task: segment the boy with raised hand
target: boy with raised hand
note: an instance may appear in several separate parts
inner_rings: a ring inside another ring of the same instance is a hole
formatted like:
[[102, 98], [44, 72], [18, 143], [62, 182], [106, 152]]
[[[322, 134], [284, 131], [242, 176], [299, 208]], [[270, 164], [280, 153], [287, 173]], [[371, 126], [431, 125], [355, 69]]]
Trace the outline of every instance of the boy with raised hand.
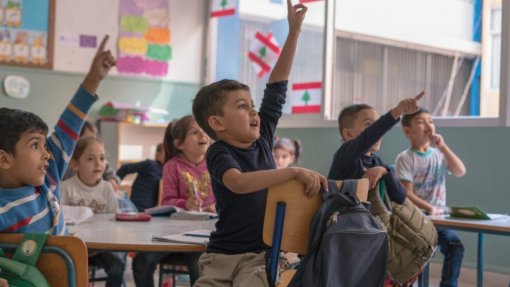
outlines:
[[[407, 115], [402, 118], [403, 132], [409, 140], [411, 147], [398, 155], [396, 161], [396, 174], [405, 188], [409, 199], [417, 206], [433, 216], [444, 213], [446, 205], [446, 196], [445, 181], [447, 169], [455, 176], [460, 177], [465, 174], [466, 169], [462, 161], [448, 146], [441, 135], [435, 132], [435, 126], [431, 115], [426, 109], [421, 109], [415, 113]], [[438, 235], [438, 243], [440, 250], [444, 255], [444, 259], [440, 286], [457, 286], [458, 279], [462, 263], [464, 247], [455, 232], [448, 229], [436, 228]]]
[[216, 227], [216, 231], [211, 234], [207, 251], [199, 260], [200, 277], [194, 286], [269, 286], [266, 271], [266, 263], [264, 253], [268, 248], [262, 241], [263, 223], [267, 192], [267, 188], [291, 179], [296, 179], [304, 183], [307, 196], [318, 193], [321, 185], [327, 189], [326, 179], [313, 171], [296, 167], [276, 169], [272, 154], [273, 137], [286, 97], [287, 83], [293, 60], [301, 27], [307, 8], [301, 4], [293, 6], [291, 0], [287, 0], [289, 32], [281, 54], [269, 78], [259, 113], [255, 110], [248, 86], [233, 80], [222, 80], [203, 87], [197, 94], [193, 102], [193, 113], [199, 125], [215, 142], [210, 146], [206, 155], [206, 161], [211, 177], [211, 182], [216, 201], [216, 207], [219, 217]]
[[38, 116], [30, 112], [7, 108], [0, 108], [0, 232], [7, 233], [46, 233], [54, 235], [65, 235], [64, 218], [59, 207], [60, 195], [60, 183], [70, 158], [87, 113], [92, 105], [98, 98], [95, 94], [100, 83], [117, 62], [109, 50], [104, 50], [109, 36], [105, 36], [95, 55], [89, 71], [81, 85], [62, 114], [51, 136], [47, 138], [48, 128], [45, 122]]
[[389, 167], [375, 152], [379, 151], [381, 143], [382, 136], [394, 126], [399, 120], [401, 115], [416, 112], [418, 109], [418, 102], [425, 92], [423, 92], [413, 98], [408, 98], [401, 101], [397, 106], [381, 117], [374, 108], [366, 104], [357, 104], [346, 107], [341, 112], [338, 118], [339, 129], [343, 142], [335, 154], [328, 175], [328, 179], [338, 180], [368, 178], [371, 189], [376, 187], [379, 180], [384, 180], [387, 192], [390, 199], [400, 204], [404, 202], [406, 196], [404, 187], [399, 182]]

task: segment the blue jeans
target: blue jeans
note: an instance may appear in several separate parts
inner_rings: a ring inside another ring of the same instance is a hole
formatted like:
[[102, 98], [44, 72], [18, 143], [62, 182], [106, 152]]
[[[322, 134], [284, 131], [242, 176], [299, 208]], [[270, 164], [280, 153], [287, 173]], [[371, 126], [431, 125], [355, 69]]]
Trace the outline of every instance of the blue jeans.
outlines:
[[[166, 252], [138, 252], [134, 258], [132, 263], [133, 275], [136, 287], [154, 287], [154, 272], [156, 269], [158, 264], [167, 256], [172, 253]], [[192, 286], [199, 276], [197, 263], [201, 253], [186, 253], [184, 257], [185, 263], [188, 269], [190, 278], [190, 285]]]
[[121, 287], [123, 283], [124, 267], [125, 267], [124, 254], [123, 252], [100, 252], [93, 255], [88, 258], [89, 265], [99, 267], [104, 269], [107, 275], [105, 287]]
[[464, 247], [461, 242], [457, 235], [454, 231], [448, 229], [436, 228], [438, 235], [438, 245], [440, 250], [444, 257], [440, 287], [455, 287], [457, 286], [463, 259]]

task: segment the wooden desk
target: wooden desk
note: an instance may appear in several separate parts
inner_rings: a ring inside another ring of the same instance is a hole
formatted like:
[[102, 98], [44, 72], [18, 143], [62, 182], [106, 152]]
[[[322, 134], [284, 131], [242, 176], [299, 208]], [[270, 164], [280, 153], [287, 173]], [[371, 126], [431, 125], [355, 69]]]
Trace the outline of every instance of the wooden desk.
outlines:
[[[432, 216], [431, 219], [435, 226], [445, 228], [478, 233], [477, 262], [477, 286], [483, 286], [483, 254], [484, 234], [492, 234], [510, 236], [510, 216], [505, 217], [492, 220], [474, 220], [448, 217], [444, 216]], [[428, 278], [428, 274], [424, 274], [424, 277]], [[425, 284], [426, 287], [429, 284]]]
[[189, 252], [198, 252], [205, 251], [205, 246], [189, 244], [184, 244], [156, 241], [152, 241], [152, 235], [164, 235], [189, 231], [197, 229], [214, 229], [215, 220], [202, 221], [171, 220], [167, 217], [152, 217], [151, 221], [146, 222], [126, 221], [115, 221], [115, 214], [96, 214], [84, 222], [77, 225], [77, 231], [75, 235], [83, 240], [86, 244], [89, 250], [130, 251], [154, 251]]

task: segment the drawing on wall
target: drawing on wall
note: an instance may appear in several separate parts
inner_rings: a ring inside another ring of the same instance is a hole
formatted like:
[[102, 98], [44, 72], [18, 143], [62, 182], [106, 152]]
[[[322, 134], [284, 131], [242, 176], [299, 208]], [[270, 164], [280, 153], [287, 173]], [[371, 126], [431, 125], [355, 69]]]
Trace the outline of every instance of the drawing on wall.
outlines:
[[169, 62], [172, 57], [172, 50], [170, 45], [171, 39], [171, 35], [169, 25], [169, 1], [165, 0], [120, 0], [119, 11], [119, 17], [120, 21], [119, 26], [118, 51], [117, 71], [121, 74], [143, 74], [155, 77], [164, 77], [168, 75]]
[[0, 0], [0, 64], [4, 64], [17, 66], [43, 68], [52, 68], [52, 43], [51, 43], [53, 27], [52, 18], [54, 0]]

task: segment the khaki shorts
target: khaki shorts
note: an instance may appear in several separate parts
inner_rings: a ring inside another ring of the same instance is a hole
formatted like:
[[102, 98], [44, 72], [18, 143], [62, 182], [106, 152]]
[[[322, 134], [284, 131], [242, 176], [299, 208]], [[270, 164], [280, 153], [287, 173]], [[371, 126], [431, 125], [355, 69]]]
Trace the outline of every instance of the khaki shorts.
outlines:
[[205, 253], [200, 258], [198, 264], [200, 276], [194, 286], [197, 287], [215, 287], [219, 286], [238, 287], [269, 287], [266, 272], [266, 265], [264, 252], [260, 253], [249, 253], [230, 255], [215, 253]]

